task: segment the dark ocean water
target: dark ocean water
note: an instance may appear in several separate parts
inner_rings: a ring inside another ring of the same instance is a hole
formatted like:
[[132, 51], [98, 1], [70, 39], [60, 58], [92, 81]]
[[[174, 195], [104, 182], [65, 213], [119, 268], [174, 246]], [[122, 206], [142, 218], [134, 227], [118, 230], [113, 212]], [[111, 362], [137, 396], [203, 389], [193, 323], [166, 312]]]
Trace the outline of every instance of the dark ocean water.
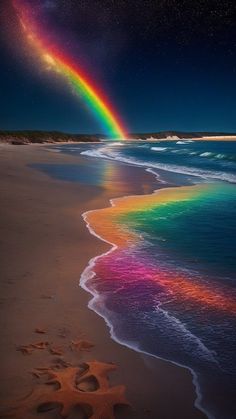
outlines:
[[112, 327], [112, 333], [116, 339], [134, 348], [177, 363], [192, 369], [197, 384], [198, 398], [197, 403], [210, 417], [218, 419], [236, 419], [236, 268], [236, 142], [191, 142], [182, 140], [177, 142], [87, 145], [55, 146], [54, 150], [75, 155], [82, 153], [90, 164], [94, 161], [93, 169], [89, 170], [85, 167], [81, 170], [75, 165], [41, 165], [40, 169], [57, 178], [104, 186], [104, 172], [106, 164], [121, 162], [142, 167], [152, 172], [156, 179], [156, 188], [201, 184], [198, 193], [193, 187], [185, 199], [176, 199], [161, 205], [153, 203], [147, 207], [141, 204], [135, 208], [119, 215], [114, 221], [126, 230], [134, 232], [141, 239], [130, 247], [116, 250], [98, 259], [94, 268], [95, 276], [86, 282], [86, 287], [96, 292], [101, 298], [94, 301], [93, 308], [105, 318]]
[[236, 142], [202, 142], [198, 141], [192, 142], [180, 140], [176, 142], [170, 141], [144, 144], [140, 143], [133, 144], [113, 145], [94, 150], [85, 151], [84, 154], [96, 157], [105, 157], [150, 168], [157, 172], [158, 174], [162, 174], [164, 179], [171, 183], [175, 184], [178, 179], [181, 179], [183, 183], [189, 180], [199, 182], [199, 178], [206, 180], [223, 180], [236, 183]]

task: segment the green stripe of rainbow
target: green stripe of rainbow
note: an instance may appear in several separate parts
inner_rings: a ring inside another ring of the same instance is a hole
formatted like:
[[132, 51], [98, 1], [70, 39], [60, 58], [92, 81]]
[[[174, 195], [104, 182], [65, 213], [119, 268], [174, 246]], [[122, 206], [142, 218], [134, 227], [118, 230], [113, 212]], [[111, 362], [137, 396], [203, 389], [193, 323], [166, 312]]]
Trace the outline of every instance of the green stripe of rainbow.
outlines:
[[81, 69], [69, 59], [66, 55], [59, 52], [47, 42], [46, 36], [39, 32], [32, 17], [32, 10], [28, 7], [26, 8], [24, 3], [20, 0], [14, 0], [13, 4], [18, 14], [20, 22], [28, 40], [39, 55], [46, 63], [48, 67], [56, 72], [59, 72], [70, 84], [77, 95], [83, 98], [104, 129], [107, 135], [112, 138], [121, 140], [125, 139], [125, 130], [123, 127], [111, 105], [95, 85], [83, 73]]
[[56, 69], [62, 73], [68, 80], [73, 87], [76, 93], [83, 98], [93, 112], [98, 118], [108, 134], [113, 138], [121, 139], [125, 139], [125, 133], [123, 129], [118, 121], [118, 117], [114, 117], [114, 113], [111, 109], [111, 106], [106, 103], [105, 99], [101, 98], [101, 94], [98, 94], [92, 86], [91, 83], [86, 80], [78, 71], [68, 60], [66, 61], [56, 55], [56, 53], [51, 54], [44, 59], [51, 61], [52, 66], [54, 65]]

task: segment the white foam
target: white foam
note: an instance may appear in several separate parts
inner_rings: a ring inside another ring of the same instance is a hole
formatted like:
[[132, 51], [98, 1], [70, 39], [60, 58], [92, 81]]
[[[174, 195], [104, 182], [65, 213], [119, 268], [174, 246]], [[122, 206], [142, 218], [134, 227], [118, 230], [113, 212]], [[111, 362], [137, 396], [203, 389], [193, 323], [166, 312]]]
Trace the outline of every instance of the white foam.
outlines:
[[[149, 353], [141, 349], [137, 343], [126, 341], [117, 337], [115, 333], [113, 324], [107, 317], [99, 302], [101, 302], [101, 297], [94, 288], [93, 289], [87, 285], [88, 280], [94, 277], [95, 273], [93, 269], [99, 259], [109, 254], [118, 248], [114, 243], [113, 243], [106, 240], [95, 232], [90, 225], [87, 219], [87, 214], [94, 211], [89, 211], [82, 214], [82, 216], [90, 233], [111, 246], [111, 248], [106, 252], [91, 259], [88, 265], [81, 275], [80, 286], [92, 295], [92, 298], [89, 302], [88, 307], [102, 317], [109, 328], [111, 337], [114, 341], [140, 353], [147, 355], [153, 358], [163, 359], [176, 365], [187, 369], [191, 372], [193, 379], [193, 383], [196, 390], [196, 395], [195, 406], [201, 411], [210, 419], [214, 419], [214, 416], [201, 406], [202, 397], [198, 381], [197, 373], [191, 368], [167, 358], [163, 358]], [[236, 182], [236, 178], [235, 176], [218, 172], [204, 171], [182, 166], [159, 164], [160, 163], [141, 162], [137, 160], [118, 155], [114, 155], [105, 147], [98, 150], [87, 150], [80, 153], [92, 157], [103, 158], [111, 160], [116, 160], [139, 166], [144, 166], [148, 172], [153, 173], [158, 179], [160, 181], [159, 175], [152, 169], [160, 169], [172, 172], [181, 173], [199, 177], [226, 180], [230, 182]], [[171, 317], [171, 321], [175, 320], [176, 326], [182, 328], [183, 332], [187, 333], [194, 340], [196, 340], [196, 345], [208, 358], [212, 362], [216, 362], [213, 355], [197, 337], [187, 330], [183, 324], [178, 319]], [[157, 308], [163, 311], [166, 317], [170, 316], [168, 312], [159, 307]], [[111, 206], [115, 206], [114, 200], [110, 200]]]
[[167, 164], [156, 162], [149, 162], [137, 160], [133, 158], [128, 157], [124, 157], [118, 153], [115, 154], [105, 148], [105, 151], [103, 148], [99, 150], [90, 150], [84, 151], [79, 154], [81, 154], [93, 157], [105, 158], [106, 159], [119, 161], [141, 167], [151, 168], [156, 169], [160, 169], [165, 171], [193, 176], [198, 177], [209, 180], [217, 180], [226, 181], [232, 183], [236, 183], [236, 175], [228, 173], [206, 170], [199, 169], [191, 167], [183, 166], [179, 166], [172, 164]]
[[104, 158], [113, 159], [108, 157], [110, 156], [105, 155], [102, 151], [99, 151], [103, 149], [98, 150], [94, 149], [92, 150], [87, 150], [80, 153], [81, 155], [85, 155], [91, 157], [95, 157]]
[[202, 157], [207, 157], [213, 155], [213, 153], [211, 152], [204, 152], [199, 155]]
[[167, 182], [161, 178], [159, 173], [158, 173], [152, 169], [151, 168], [147, 168], [146, 171], [153, 174], [155, 176], [159, 183], [163, 184], [167, 184]]
[[116, 146], [123, 146], [126, 144], [123, 142], [117, 142], [117, 141], [113, 143], [108, 144], [110, 145], [108, 146], [113, 146], [111, 147]]
[[167, 150], [167, 147], [151, 147], [151, 150], [156, 151], [163, 151]]
[[[215, 419], [215, 417], [205, 409], [201, 405], [202, 397], [200, 389], [198, 382], [198, 378], [196, 372], [191, 368], [183, 364], [179, 363], [167, 358], [159, 357], [141, 349], [137, 343], [126, 341], [121, 339], [116, 336], [112, 322], [108, 320], [106, 316], [103, 311], [99, 310], [99, 302], [100, 296], [95, 289], [87, 286], [87, 281], [91, 279], [95, 276], [95, 272], [93, 269], [96, 264], [97, 260], [111, 253], [118, 247], [113, 243], [106, 240], [102, 237], [97, 234], [90, 225], [87, 219], [88, 214], [94, 211], [93, 210], [83, 213], [82, 216], [91, 234], [110, 245], [112, 246], [108, 251], [101, 254], [90, 259], [88, 265], [83, 272], [80, 279], [80, 286], [85, 290], [92, 295], [92, 299], [88, 302], [88, 307], [101, 317], [103, 318], [109, 329], [111, 338], [116, 342], [131, 349], [135, 351], [153, 358], [160, 359], [167, 361], [173, 364], [186, 369], [190, 371], [192, 375], [193, 379], [192, 381], [196, 391], [196, 398], [194, 403], [195, 407], [201, 411], [206, 415], [208, 419]], [[111, 206], [115, 206], [114, 200], [110, 200]]]
[[170, 322], [172, 326], [174, 325], [175, 330], [180, 331], [181, 334], [195, 345], [196, 351], [198, 352], [198, 356], [199, 356], [204, 359], [213, 363], [218, 364], [218, 363], [215, 357], [215, 353], [207, 348], [201, 340], [200, 338], [199, 338], [188, 330], [182, 322], [178, 319], [172, 315], [165, 309], [162, 308], [160, 304], [156, 308], [156, 310], [162, 312], [162, 313], [166, 319]]
[[114, 159], [118, 160], [133, 164], [135, 164], [141, 166], [150, 167], [176, 173], [183, 174], [200, 177], [206, 179], [216, 179], [236, 183], [236, 176], [232, 174], [224, 173], [226, 172], [221, 172], [205, 170], [183, 166], [180, 166], [169, 164], [158, 163], [142, 162], [120, 157], [119, 160], [117, 157]]

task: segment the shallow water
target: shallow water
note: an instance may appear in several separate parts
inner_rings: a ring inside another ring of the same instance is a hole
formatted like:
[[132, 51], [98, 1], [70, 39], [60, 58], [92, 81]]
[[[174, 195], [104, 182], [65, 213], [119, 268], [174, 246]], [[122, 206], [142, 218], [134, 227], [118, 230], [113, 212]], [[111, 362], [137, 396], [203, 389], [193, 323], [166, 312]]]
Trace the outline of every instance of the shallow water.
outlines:
[[[91, 306], [110, 323], [114, 337], [127, 345], [188, 367], [192, 370], [197, 378], [198, 402], [211, 418], [224, 419], [235, 418], [236, 374], [236, 328], [236, 253], [236, 143], [216, 142], [179, 142], [114, 145], [105, 144], [99, 145], [57, 146], [58, 151], [75, 155], [82, 153], [86, 162], [94, 161], [93, 171], [88, 171], [86, 167], [75, 175], [73, 167], [44, 167], [51, 175], [67, 180], [73, 180], [101, 186], [108, 185], [112, 175], [111, 166], [124, 162], [151, 170], [155, 175], [154, 189], [172, 186], [191, 185], [185, 197], [173, 194], [174, 198], [161, 203], [156, 198], [146, 205], [142, 198], [127, 210], [112, 210], [106, 233], [108, 241], [114, 243], [114, 229], [118, 226], [128, 238], [131, 231], [135, 239], [97, 259], [92, 269], [96, 275], [84, 279], [87, 287], [96, 297]], [[122, 166], [116, 173], [115, 181], [123, 185], [125, 192], [125, 184], [133, 180], [124, 176]], [[96, 233], [100, 223], [93, 222], [90, 226]], [[120, 203], [113, 203], [119, 208]], [[105, 169], [109, 164], [110, 170]]]
[[[85, 284], [101, 297], [96, 301], [94, 308], [113, 324], [113, 333], [119, 340], [144, 351], [189, 367], [197, 374], [200, 393], [202, 397], [201, 405], [216, 418], [233, 418], [236, 382], [236, 364], [235, 360], [236, 342], [235, 336], [236, 318], [235, 251], [233, 246], [236, 230], [235, 216], [236, 202], [236, 191], [233, 185], [212, 185], [199, 193], [191, 193], [190, 197], [159, 205], [154, 204], [143, 208], [142, 203], [124, 213], [116, 214], [111, 221], [110, 232], [105, 231], [109, 241], [113, 242], [114, 224], [120, 224], [125, 231], [134, 231], [137, 235], [137, 242], [128, 244], [99, 259], [93, 269], [96, 275]], [[90, 225], [97, 232], [96, 221]]]

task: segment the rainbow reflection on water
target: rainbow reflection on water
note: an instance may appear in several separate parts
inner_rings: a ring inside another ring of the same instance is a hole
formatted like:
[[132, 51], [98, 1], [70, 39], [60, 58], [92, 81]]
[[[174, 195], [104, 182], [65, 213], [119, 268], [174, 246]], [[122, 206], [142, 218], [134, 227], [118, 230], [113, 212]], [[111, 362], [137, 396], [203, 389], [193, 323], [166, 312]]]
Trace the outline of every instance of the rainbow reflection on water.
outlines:
[[140, 350], [188, 367], [197, 375], [198, 383], [201, 393], [201, 408], [207, 411], [209, 416], [220, 418], [231, 418], [234, 401], [233, 389], [235, 384], [236, 364], [234, 360], [236, 315], [236, 296], [233, 273], [235, 268], [233, 250], [225, 244], [236, 231], [234, 216], [236, 207], [236, 193], [234, 185], [224, 184], [203, 184], [188, 187], [168, 188], [150, 195], [127, 197], [114, 200], [111, 207], [85, 214], [86, 221], [94, 233], [113, 245], [113, 250], [96, 259], [83, 276], [84, 285], [95, 297], [90, 305], [111, 324], [114, 337], [123, 343]]

